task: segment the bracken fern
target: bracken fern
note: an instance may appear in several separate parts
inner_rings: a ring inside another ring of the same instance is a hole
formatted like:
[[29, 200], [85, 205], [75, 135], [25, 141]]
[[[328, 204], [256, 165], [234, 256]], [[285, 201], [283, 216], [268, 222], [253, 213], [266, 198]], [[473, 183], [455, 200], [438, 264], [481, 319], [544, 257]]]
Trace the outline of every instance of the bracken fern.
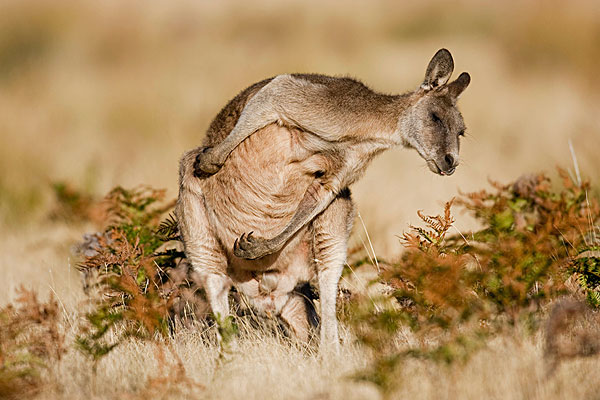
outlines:
[[[372, 366], [357, 376], [375, 383], [388, 393], [397, 383], [397, 365], [407, 357], [425, 358], [450, 363], [466, 359], [476, 350], [484, 346], [488, 338], [508, 329], [531, 333], [539, 328], [545, 304], [569, 292], [564, 282], [575, 274], [591, 305], [599, 306], [599, 254], [589, 241], [590, 232], [594, 233], [600, 216], [598, 199], [589, 197], [589, 182], [577, 186], [563, 170], [558, 169], [563, 184], [559, 190], [552, 190], [551, 180], [544, 175], [523, 176], [513, 184], [503, 185], [491, 181], [494, 190], [463, 194], [453, 202], [471, 213], [483, 227], [479, 230], [462, 235], [448, 235], [454, 220], [450, 211], [453, 201], [447, 203], [442, 215], [430, 216], [417, 213], [426, 227], [412, 227], [401, 238], [407, 248], [398, 261], [384, 268], [378, 280], [394, 289], [377, 298], [355, 296], [350, 307], [349, 320], [359, 340], [374, 350], [375, 360]], [[403, 326], [409, 327], [417, 335], [419, 345], [406, 348], [395, 344], [398, 331]]]

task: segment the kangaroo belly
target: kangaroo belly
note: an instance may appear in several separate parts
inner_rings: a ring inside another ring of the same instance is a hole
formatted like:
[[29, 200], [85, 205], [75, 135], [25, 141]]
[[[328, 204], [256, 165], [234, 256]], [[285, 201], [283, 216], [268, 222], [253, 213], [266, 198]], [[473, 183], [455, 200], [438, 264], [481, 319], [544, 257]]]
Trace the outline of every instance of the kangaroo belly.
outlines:
[[231, 154], [220, 171], [203, 182], [203, 192], [214, 232], [227, 254], [231, 266], [247, 270], [265, 270], [280, 269], [283, 263], [289, 264], [291, 259], [304, 258], [309, 261], [309, 249], [306, 236], [306, 229], [302, 229], [289, 243], [282, 252], [256, 261], [241, 260], [232, 255], [233, 242], [244, 233], [254, 232], [255, 236], [268, 238], [273, 237], [283, 230], [294, 214], [306, 190], [315, 177], [310, 173], [314, 168], [314, 153], [304, 146], [302, 137], [306, 133], [290, 128], [272, 124], [256, 132], [239, 145]]

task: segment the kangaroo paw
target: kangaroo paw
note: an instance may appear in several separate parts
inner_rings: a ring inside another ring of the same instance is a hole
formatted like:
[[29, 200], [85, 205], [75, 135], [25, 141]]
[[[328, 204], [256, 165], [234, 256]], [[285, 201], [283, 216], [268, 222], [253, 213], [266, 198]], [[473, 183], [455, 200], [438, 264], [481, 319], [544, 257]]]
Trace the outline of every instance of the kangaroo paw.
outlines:
[[248, 234], [243, 234], [240, 238], [235, 240], [233, 248], [234, 255], [241, 258], [252, 260], [260, 258], [274, 252], [267, 240], [259, 238], [252, 237], [253, 231]]
[[204, 178], [214, 174], [220, 170], [222, 166], [222, 164], [215, 161], [214, 154], [211, 147], [205, 147], [196, 157], [194, 164], [194, 175], [200, 178]]

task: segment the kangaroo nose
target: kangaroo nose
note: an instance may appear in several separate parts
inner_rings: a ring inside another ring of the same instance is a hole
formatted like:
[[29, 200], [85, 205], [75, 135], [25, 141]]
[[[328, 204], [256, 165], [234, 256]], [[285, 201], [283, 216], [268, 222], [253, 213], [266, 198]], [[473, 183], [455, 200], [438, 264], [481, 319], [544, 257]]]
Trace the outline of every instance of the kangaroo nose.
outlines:
[[456, 161], [454, 157], [450, 154], [446, 154], [444, 157], [444, 160], [440, 169], [442, 175], [452, 175], [454, 172], [456, 168]]

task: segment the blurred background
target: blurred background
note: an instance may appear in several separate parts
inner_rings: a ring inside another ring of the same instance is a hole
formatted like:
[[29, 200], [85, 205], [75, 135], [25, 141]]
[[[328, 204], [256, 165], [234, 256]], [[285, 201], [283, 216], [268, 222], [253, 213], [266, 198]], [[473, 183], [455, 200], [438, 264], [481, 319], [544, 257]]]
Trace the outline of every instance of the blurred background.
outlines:
[[[449, 48], [455, 59], [455, 78], [462, 70], [471, 73], [472, 83], [458, 102], [468, 128], [461, 149], [462, 164], [450, 179], [433, 175], [414, 151], [394, 149], [379, 157], [352, 191], [378, 257], [390, 256], [401, 250], [397, 238], [411, 222], [417, 222], [416, 210], [438, 213], [440, 205], [458, 192], [485, 188], [489, 178], [506, 183], [525, 173], [544, 171], [554, 174], [556, 164], [574, 169], [570, 141], [583, 176], [597, 182], [600, 176], [600, 3], [596, 1], [401, 1], [221, 1], [217, 2], [21, 0], [3, 0], [0, 4], [0, 198], [1, 268], [9, 274], [5, 281], [8, 288], [26, 279], [47, 281], [73, 274], [68, 247], [89, 227], [58, 225], [47, 218], [53, 203], [53, 184], [63, 182], [90, 196], [102, 196], [115, 185], [132, 186], [145, 184], [168, 189], [168, 197], [176, 198], [178, 158], [186, 150], [199, 145], [210, 120], [240, 90], [261, 79], [286, 72], [310, 72], [357, 77], [375, 90], [398, 94], [418, 87], [431, 56], [441, 47]], [[357, 220], [354, 239], [359, 243], [364, 236], [363, 225]], [[457, 228], [469, 229], [468, 216], [458, 215]]]

